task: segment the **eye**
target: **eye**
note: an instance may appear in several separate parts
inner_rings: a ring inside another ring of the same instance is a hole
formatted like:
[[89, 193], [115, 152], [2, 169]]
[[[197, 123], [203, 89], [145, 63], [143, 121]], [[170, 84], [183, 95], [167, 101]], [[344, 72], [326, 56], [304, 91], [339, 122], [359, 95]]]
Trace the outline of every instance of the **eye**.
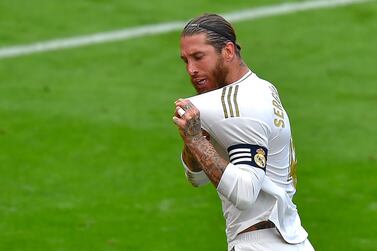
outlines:
[[204, 54], [202, 53], [196, 53], [198, 54], [194, 54], [194, 56], [193, 56], [195, 60], [199, 61], [200, 60], [204, 57]]
[[188, 63], [188, 61], [185, 57], [181, 57], [182, 61], [186, 64]]

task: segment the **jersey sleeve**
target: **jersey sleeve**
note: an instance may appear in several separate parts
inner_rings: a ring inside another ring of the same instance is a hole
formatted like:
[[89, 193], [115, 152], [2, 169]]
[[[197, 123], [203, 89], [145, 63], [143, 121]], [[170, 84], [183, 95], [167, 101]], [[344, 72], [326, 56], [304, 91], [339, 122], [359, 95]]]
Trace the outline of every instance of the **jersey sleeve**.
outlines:
[[227, 149], [227, 156], [229, 163], [223, 174], [219, 184], [216, 190], [225, 197], [240, 210], [245, 210], [251, 206], [257, 198], [261, 188], [265, 175], [268, 151], [268, 139], [269, 127], [261, 121], [256, 120], [252, 120], [248, 118], [233, 118], [231, 119], [225, 119], [212, 126], [212, 134], [216, 136], [216, 140], [220, 143], [222, 148]]

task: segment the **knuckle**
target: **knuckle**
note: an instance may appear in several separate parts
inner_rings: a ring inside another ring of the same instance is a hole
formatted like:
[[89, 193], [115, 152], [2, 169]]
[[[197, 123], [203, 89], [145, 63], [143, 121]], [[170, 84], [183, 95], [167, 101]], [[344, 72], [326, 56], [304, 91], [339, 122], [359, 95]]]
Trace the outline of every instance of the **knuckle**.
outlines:
[[185, 112], [185, 118], [186, 120], [190, 120], [194, 117], [190, 114], [192, 113], [187, 112], [186, 114]]

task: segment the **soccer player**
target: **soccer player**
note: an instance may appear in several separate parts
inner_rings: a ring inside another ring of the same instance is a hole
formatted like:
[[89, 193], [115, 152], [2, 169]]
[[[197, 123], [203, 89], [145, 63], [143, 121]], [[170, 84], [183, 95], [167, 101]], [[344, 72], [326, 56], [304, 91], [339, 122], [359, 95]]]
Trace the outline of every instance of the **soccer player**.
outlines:
[[295, 155], [292, 140], [289, 120], [275, 87], [270, 83], [258, 77], [243, 61], [240, 53], [241, 47], [237, 44], [235, 32], [230, 23], [217, 14], [205, 14], [190, 21], [184, 28], [181, 35], [180, 46], [181, 55], [192, 83], [199, 95], [186, 99], [180, 99], [175, 102], [176, 108], [173, 119], [185, 144], [181, 157], [188, 180], [195, 186], [200, 186], [210, 182], [214, 185], [222, 202], [222, 207], [226, 223], [228, 250], [244, 251], [259, 250], [257, 251], [314, 250], [307, 237], [307, 233], [303, 228], [296, 207], [292, 201], [295, 190]]

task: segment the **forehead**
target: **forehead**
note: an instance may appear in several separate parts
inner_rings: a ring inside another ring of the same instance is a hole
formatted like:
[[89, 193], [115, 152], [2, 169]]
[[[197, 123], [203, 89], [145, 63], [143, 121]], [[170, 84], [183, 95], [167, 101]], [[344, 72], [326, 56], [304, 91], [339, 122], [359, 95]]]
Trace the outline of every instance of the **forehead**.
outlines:
[[196, 51], [200, 51], [207, 50], [212, 46], [208, 44], [207, 39], [207, 37], [205, 33], [197, 33], [199, 34], [187, 35], [181, 37], [180, 44], [181, 50], [181, 54], [190, 54]]

